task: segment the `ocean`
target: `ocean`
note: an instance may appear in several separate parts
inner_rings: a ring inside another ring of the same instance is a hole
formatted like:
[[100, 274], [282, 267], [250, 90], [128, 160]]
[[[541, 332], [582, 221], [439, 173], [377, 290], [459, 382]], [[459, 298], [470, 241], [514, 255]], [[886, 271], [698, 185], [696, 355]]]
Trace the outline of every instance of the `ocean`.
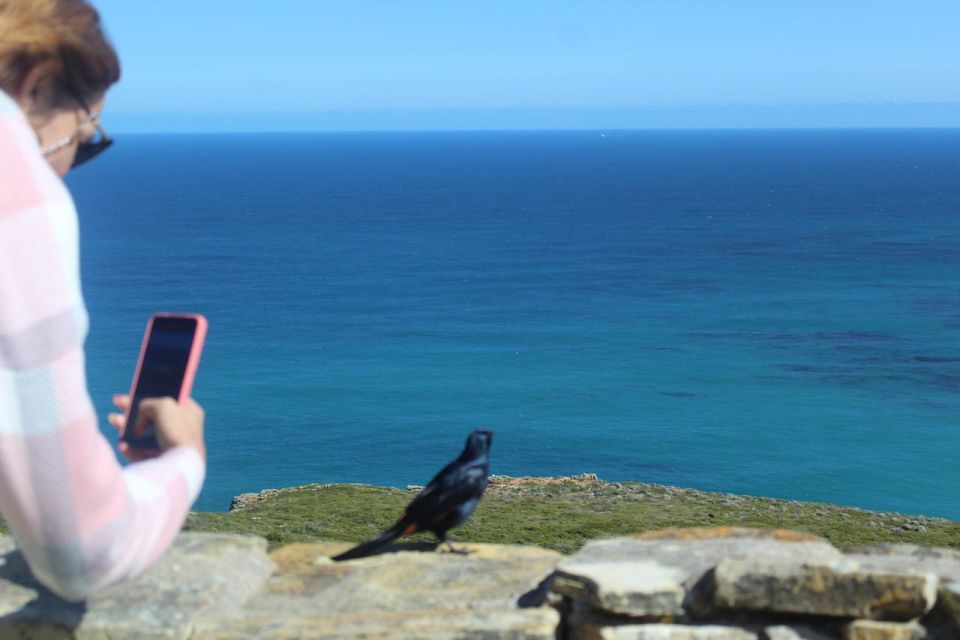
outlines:
[[111, 151], [67, 178], [80, 214], [83, 283], [92, 325], [87, 347], [89, 390], [102, 417], [109, 411], [111, 394], [128, 390], [146, 318], [155, 311], [193, 311], [207, 315], [211, 329], [193, 393], [205, 408], [210, 471], [196, 509], [226, 510], [234, 494], [306, 483], [359, 482], [391, 486], [422, 484], [459, 451], [470, 429], [493, 429], [492, 473], [514, 475], [596, 474], [610, 481], [639, 481], [960, 519], [960, 130], [757, 130], [753, 131], [496, 132], [120, 135]]

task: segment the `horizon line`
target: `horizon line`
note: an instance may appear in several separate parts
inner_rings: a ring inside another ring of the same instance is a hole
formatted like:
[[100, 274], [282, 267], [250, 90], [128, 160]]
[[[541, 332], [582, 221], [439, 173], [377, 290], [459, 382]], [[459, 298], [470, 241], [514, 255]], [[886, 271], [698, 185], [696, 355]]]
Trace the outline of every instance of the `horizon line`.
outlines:
[[572, 127], [568, 128], [548, 127], [502, 127], [408, 128], [380, 128], [336, 129], [332, 128], [298, 129], [172, 130], [121, 130], [112, 136], [137, 135], [203, 135], [274, 134], [360, 134], [377, 133], [388, 134], [421, 133], [523, 133], [528, 132], [551, 133], [605, 133], [664, 132], [769, 131], [838, 131], [941, 130], [945, 131], [960, 130], [960, 124], [951, 125], [935, 124], [927, 125], [919, 124], [901, 125], [803, 125], [781, 126], [772, 125], [742, 126], [676, 126], [654, 127]]

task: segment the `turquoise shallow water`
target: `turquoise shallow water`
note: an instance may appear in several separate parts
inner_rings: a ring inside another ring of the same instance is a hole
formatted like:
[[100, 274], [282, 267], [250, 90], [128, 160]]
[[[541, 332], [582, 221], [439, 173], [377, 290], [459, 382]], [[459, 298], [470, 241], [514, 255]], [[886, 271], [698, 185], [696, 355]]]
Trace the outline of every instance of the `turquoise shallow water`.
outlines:
[[505, 474], [568, 474], [589, 471], [611, 480], [635, 480], [960, 518], [960, 225], [960, 131], [626, 132], [615, 138], [594, 132], [508, 133], [122, 136], [109, 154], [69, 178], [80, 208], [84, 283], [93, 325], [87, 350], [90, 387], [101, 413], [108, 412], [110, 393], [127, 388], [144, 323], [152, 310], [191, 310], [206, 313], [212, 326], [195, 393], [207, 410], [210, 470], [199, 508], [224, 510], [235, 493], [309, 482], [421, 483], [458, 451], [469, 430], [481, 425], [495, 430], [492, 471]]

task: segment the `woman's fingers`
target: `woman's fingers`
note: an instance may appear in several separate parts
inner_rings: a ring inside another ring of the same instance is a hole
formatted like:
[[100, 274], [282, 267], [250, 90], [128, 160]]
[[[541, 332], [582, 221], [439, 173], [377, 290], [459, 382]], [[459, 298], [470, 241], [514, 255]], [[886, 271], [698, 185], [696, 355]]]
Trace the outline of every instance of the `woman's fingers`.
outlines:
[[123, 431], [126, 421], [126, 415], [129, 409], [131, 402], [130, 396], [126, 394], [115, 394], [112, 398], [113, 403], [121, 413], [112, 413], [108, 414], [108, 423], [119, 431]]
[[123, 430], [126, 422], [126, 418], [124, 414], [114, 413], [109, 413], [108, 416], [108, 423], [112, 426], [119, 431]]
[[[108, 414], [108, 423], [119, 431], [132, 430], [132, 435], [141, 436], [144, 429], [151, 425], [155, 428], [155, 433], [160, 452], [178, 446], [191, 446], [205, 459], [206, 453], [203, 437], [203, 428], [205, 416], [202, 407], [191, 398], [181, 404], [169, 397], [149, 398], [140, 401], [137, 410], [137, 418], [135, 423], [129, 424], [127, 418], [131, 404], [131, 399], [129, 395], [118, 394], [113, 397], [113, 403], [122, 413], [115, 412]], [[128, 460], [135, 461], [158, 455], [159, 451], [142, 451], [121, 441], [118, 445], [120, 451]]]
[[148, 457], [136, 449], [123, 442], [119, 442], [119, 449], [122, 455], [128, 460], [132, 462], [137, 462], [145, 459]]

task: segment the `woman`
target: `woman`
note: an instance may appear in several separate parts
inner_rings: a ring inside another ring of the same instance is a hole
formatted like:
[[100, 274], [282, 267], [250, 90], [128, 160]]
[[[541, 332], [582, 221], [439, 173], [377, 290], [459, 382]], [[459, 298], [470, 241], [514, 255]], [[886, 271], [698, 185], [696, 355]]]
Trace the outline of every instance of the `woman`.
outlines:
[[[99, 588], [136, 576], [153, 563], [173, 541], [201, 487], [205, 471], [202, 410], [193, 400], [181, 406], [172, 400], [147, 400], [140, 406], [140, 422], [154, 422], [162, 454], [150, 460], [139, 460], [134, 451], [120, 448], [134, 463], [122, 469], [100, 430], [86, 389], [83, 348], [88, 323], [79, 283], [77, 222], [73, 202], [61, 179], [70, 169], [107, 149], [111, 143], [98, 122], [107, 89], [120, 78], [117, 56], [101, 30], [98, 13], [83, 0], [0, 0], [0, 510], [37, 579], [65, 598], [81, 600]], [[113, 402], [124, 411], [130, 399], [116, 395]], [[124, 427], [120, 413], [108, 417], [113, 427]]]

